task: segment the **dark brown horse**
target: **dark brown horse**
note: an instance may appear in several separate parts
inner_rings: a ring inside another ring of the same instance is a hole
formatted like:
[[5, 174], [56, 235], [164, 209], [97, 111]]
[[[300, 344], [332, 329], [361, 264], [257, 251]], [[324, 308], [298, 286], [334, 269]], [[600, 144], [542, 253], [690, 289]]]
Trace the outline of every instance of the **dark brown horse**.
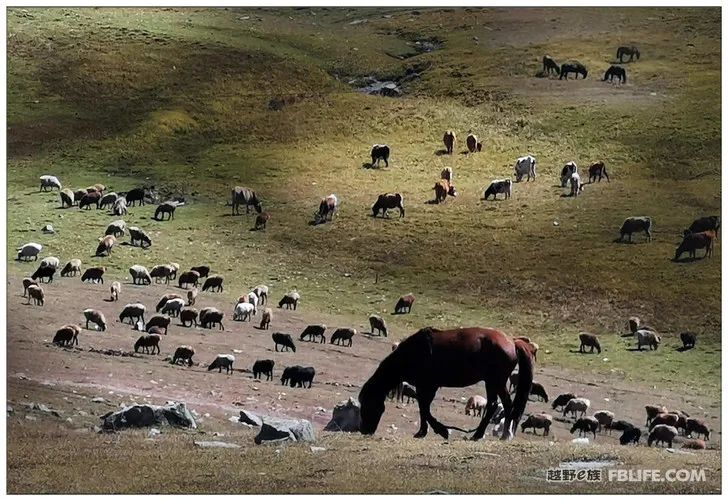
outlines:
[[[359, 395], [361, 407], [361, 434], [374, 434], [385, 408], [384, 403], [387, 394], [401, 382], [406, 381], [415, 386], [420, 414], [420, 428], [414, 436], [419, 439], [428, 433], [428, 423], [436, 433], [447, 439], [449, 435], [449, 429], [456, 429], [468, 433], [475, 431], [472, 440], [483, 438], [487, 426], [497, 409], [497, 401], [500, 397], [506, 417], [502, 439], [511, 438], [524, 411], [533, 378], [533, 348], [523, 340], [512, 340], [499, 330], [488, 328], [467, 328], [444, 330], [427, 327], [408, 337], [382, 361], [373, 375], [363, 386]], [[438, 389], [442, 387], [466, 387], [481, 381], [485, 382], [487, 401], [486, 412], [476, 429], [467, 431], [451, 426], [445, 426], [432, 416], [430, 407]], [[520, 377], [513, 403], [506, 388], [507, 379], [518, 364]]]

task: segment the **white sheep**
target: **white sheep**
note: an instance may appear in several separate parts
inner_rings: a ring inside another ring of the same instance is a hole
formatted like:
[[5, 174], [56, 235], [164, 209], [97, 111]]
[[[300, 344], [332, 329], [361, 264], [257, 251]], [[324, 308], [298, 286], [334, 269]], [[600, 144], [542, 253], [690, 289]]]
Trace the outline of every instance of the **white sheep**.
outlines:
[[106, 205], [111, 205], [113, 209], [114, 204], [119, 197], [117, 193], [111, 192], [102, 196], [99, 202], [99, 208], [103, 209]]
[[130, 318], [130, 324], [134, 324], [134, 318], [143, 323], [144, 323], [144, 315], [146, 311], [146, 307], [140, 303], [134, 303], [132, 304], [127, 304], [123, 309], [119, 316], [119, 321], [123, 323], [126, 318]]
[[71, 259], [63, 268], [60, 273], [62, 277], [68, 276], [70, 275], [75, 276], [81, 272], [81, 267], [82, 263], [80, 259]]
[[89, 329], [89, 322], [96, 324], [101, 331], [106, 331], [106, 320], [104, 315], [101, 311], [93, 309], [87, 309], [83, 311], [83, 313], [86, 319], [86, 329]]
[[61, 182], [59, 180], [56, 176], [48, 175], [40, 176], [40, 191], [49, 191], [45, 189], [48, 188], [51, 192], [53, 188], [56, 188], [60, 191], [62, 188]]
[[152, 281], [150, 274], [146, 267], [139, 265], [134, 265], [128, 270], [131, 276], [134, 284], [138, 284], [145, 285], [143, 284], [149, 285]]
[[268, 286], [264, 285], [259, 285], [254, 288], [252, 292], [253, 292], [258, 296], [259, 300], [259, 304], [262, 305], [266, 304], [269, 291]]
[[250, 321], [254, 312], [254, 307], [252, 303], [240, 302], [235, 307], [233, 316], [233, 320], [240, 320], [245, 321], [246, 319]]
[[31, 242], [24, 245], [16, 249], [18, 252], [17, 259], [20, 260], [24, 257], [27, 262], [32, 256], [36, 260], [43, 247], [42, 245], [37, 243]]
[[114, 203], [112, 207], [112, 213], [117, 216], [127, 215], [128, 213], [127, 202], [125, 197], [119, 197]]
[[39, 267], [42, 268], [51, 268], [55, 270], [57, 270], [58, 269], [60, 265], [60, 261], [58, 257], [51, 256], [45, 258], [40, 262]]

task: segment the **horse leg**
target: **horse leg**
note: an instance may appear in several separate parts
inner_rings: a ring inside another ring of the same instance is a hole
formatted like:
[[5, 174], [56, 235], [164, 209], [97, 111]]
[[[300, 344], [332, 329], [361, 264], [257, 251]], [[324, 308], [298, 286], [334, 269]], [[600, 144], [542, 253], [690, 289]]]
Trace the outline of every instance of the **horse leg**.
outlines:
[[505, 389], [505, 384], [503, 387], [498, 393], [499, 396], [503, 405], [505, 418], [504, 425], [501, 437], [501, 440], [506, 440], [514, 437], [518, 424], [519, 420], [520, 422], [521, 415], [512, 420], [511, 413], [513, 404], [509, 393]]
[[497, 406], [497, 397], [498, 393], [492, 385], [486, 383], [486, 398], [487, 400], [485, 416], [481, 420], [474, 434], [470, 439], [474, 441], [481, 439], [484, 435], [488, 424], [495, 413]]
[[[431, 417], [430, 410], [430, 406], [435, 394], [435, 390], [418, 388], [417, 393], [417, 399], [420, 415], [420, 429], [415, 433], [414, 438], [422, 438], [426, 436], [428, 431], [428, 423]], [[436, 429], [434, 425], [432, 429]]]

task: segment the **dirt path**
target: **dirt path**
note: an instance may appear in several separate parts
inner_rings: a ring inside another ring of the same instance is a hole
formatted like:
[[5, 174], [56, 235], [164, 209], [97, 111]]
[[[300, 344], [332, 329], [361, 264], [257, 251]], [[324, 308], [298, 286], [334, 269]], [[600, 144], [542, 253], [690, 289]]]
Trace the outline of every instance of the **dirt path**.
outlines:
[[[359, 387], [391, 349], [391, 340], [357, 335], [352, 348], [297, 342], [297, 352], [274, 353], [270, 334], [274, 331], [290, 332], [296, 338], [306, 324], [323, 322], [330, 327], [345, 326], [341, 318], [306, 311], [305, 306], [294, 312], [275, 308], [271, 331], [257, 330], [254, 323], [232, 322], [231, 316], [233, 305], [218, 294], [201, 294], [195, 307], [216, 306], [225, 312], [225, 331], [185, 328], [174, 322], [161, 344], [162, 356], [139, 355], [132, 357], [111, 356], [88, 351], [90, 348], [132, 351], [138, 332], [116, 320], [122, 307], [128, 302], [143, 302], [152, 313], [161, 294], [180, 289], [156, 285], [142, 287], [124, 283], [119, 303], [106, 302], [108, 286], [83, 284], [77, 279], [59, 279], [45, 287], [47, 300], [43, 307], [25, 305], [20, 277], [9, 277], [8, 282], [8, 377], [21, 383], [9, 385], [9, 401], [34, 401], [31, 393], [26, 399], [19, 393], [25, 378], [47, 386], [101, 396], [115, 403], [135, 401], [157, 403], [173, 400], [185, 401], [200, 414], [210, 413], [210, 421], [227, 419], [243, 408], [267, 414], [302, 417], [312, 420], [319, 430], [329, 421], [331, 409], [337, 402], [358, 394]], [[551, 398], [568, 390], [592, 400], [592, 410], [607, 409], [614, 411], [618, 418], [638, 424], [644, 424], [644, 404], [659, 403], [707, 419], [714, 432], [711, 446], [719, 447], [720, 434], [719, 403], [684, 395], [670, 394], [651, 387], [630, 385], [588, 374], [575, 374], [556, 369], [537, 368], [537, 380], [544, 384]], [[90, 307], [99, 309], [105, 313], [109, 326], [106, 332], [83, 330], [79, 338], [79, 350], [61, 349], [50, 344], [56, 329], [65, 323], [84, 321], [82, 310]], [[433, 412], [445, 422], [470, 428], [475, 427], [475, 420], [463, 415], [464, 400], [472, 394], [483, 392], [481, 387], [443, 389], [435, 400]], [[388, 405], [379, 432], [407, 436], [416, 432], [418, 419], [416, 403]], [[279, 377], [283, 367], [296, 364], [315, 366], [316, 378], [312, 389], [294, 389], [280, 385]], [[162, 360], [183, 344], [194, 346], [196, 365], [191, 368], [176, 366]], [[206, 371], [206, 365], [219, 353], [234, 353], [236, 371], [232, 376]], [[255, 381], [249, 371], [254, 360], [271, 357], [276, 363], [273, 381]], [[552, 428], [554, 440], [570, 440], [569, 423], [559, 422]], [[526, 412], [552, 411], [549, 403], [530, 402]], [[597, 442], [617, 443], [618, 434], [598, 436]], [[359, 332], [366, 331], [363, 325], [353, 325]]]

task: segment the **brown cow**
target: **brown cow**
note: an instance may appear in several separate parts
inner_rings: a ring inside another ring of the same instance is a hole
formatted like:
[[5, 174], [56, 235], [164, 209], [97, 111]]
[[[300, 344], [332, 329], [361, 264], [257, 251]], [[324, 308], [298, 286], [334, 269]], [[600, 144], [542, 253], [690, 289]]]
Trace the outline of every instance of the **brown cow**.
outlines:
[[444, 179], [439, 180], [433, 188], [435, 191], [435, 202], [439, 204], [445, 201], [448, 195], [454, 197], [458, 196], [455, 187], [448, 181]]
[[698, 233], [689, 233], [689, 230], [686, 230], [683, 241], [676, 250], [675, 254], [674, 261], [678, 261], [680, 257], [683, 253], [688, 252], [691, 258], [695, 258], [697, 249], [707, 249], [704, 258], [712, 256], [713, 247], [713, 243], [716, 236], [715, 232], [711, 230]]

